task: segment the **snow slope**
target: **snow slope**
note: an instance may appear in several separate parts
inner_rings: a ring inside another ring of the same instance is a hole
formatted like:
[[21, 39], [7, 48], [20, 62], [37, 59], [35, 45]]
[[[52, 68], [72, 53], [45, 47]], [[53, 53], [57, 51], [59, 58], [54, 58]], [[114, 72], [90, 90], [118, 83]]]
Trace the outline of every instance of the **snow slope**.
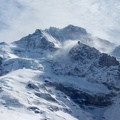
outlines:
[[[36, 70], [36, 71], [29, 69], [19, 69], [4, 76], [0, 78], [1, 87], [0, 98], [1, 103], [0, 106], [0, 113], [1, 111], [0, 118], [2, 119], [9, 120], [9, 116], [10, 118], [11, 116], [12, 120], [16, 120], [16, 118], [22, 120], [28, 120], [26, 119], [34, 120], [32, 119], [39, 120], [47, 119], [56, 120], [67, 120], [71, 119], [72, 120], [76, 120], [80, 117], [81, 120], [84, 119], [88, 119], [92, 120], [92, 115], [87, 112], [86, 112], [79, 108], [79, 106], [77, 105], [68, 98], [64, 97], [66, 95], [59, 91], [55, 91], [54, 88], [50, 87], [46, 87], [44, 84], [44, 81], [40, 79], [40, 75], [44, 74], [41, 72], [43, 71]], [[40, 97], [39, 95], [44, 95]], [[31, 83], [31, 87], [30, 85]], [[60, 95], [60, 99], [59, 97]]]

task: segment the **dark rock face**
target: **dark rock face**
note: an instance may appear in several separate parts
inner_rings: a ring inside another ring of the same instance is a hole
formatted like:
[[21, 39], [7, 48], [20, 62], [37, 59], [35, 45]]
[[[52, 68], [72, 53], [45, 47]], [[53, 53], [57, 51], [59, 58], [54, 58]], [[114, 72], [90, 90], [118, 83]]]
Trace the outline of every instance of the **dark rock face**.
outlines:
[[52, 65], [53, 72], [56, 74], [61, 74], [68, 75], [85, 77], [85, 74], [89, 74], [88, 71], [91, 71], [89, 70], [94, 69], [94, 67], [98, 66], [97, 63], [99, 57], [101, 53], [97, 50], [96, 49], [86, 45], [79, 42], [78, 43], [78, 44], [73, 47], [66, 56], [70, 59], [70, 62], [64, 61], [65, 62], [60, 62], [59, 60], [54, 62]]
[[[63, 62], [60, 62], [60, 60], [55, 60], [51, 66], [54, 73], [58, 75], [66, 75], [73, 76], [84, 77], [88, 79], [89, 81], [101, 83], [107, 82], [109, 84], [113, 83], [112, 84], [116, 85], [118, 80], [119, 80], [120, 76], [119, 63], [115, 58], [106, 54], [101, 53], [97, 50], [96, 49], [86, 45], [79, 42], [78, 45], [74, 46], [66, 56], [69, 57], [69, 63], [67, 60]], [[105, 72], [102, 72], [103, 71]]]
[[14, 42], [16, 44], [21, 47], [25, 47], [29, 49], [37, 49], [48, 50], [52, 51], [56, 50], [54, 43], [50, 42], [47, 38], [48, 37], [44, 36], [45, 35], [41, 32], [43, 31], [38, 29], [34, 32], [36, 33], [30, 34], [28, 36], [24, 37], [18, 41]]
[[48, 101], [55, 102], [57, 102], [50, 94], [40, 93], [35, 93], [35, 95]]
[[119, 63], [116, 59], [116, 58], [108, 55], [104, 53], [100, 56], [99, 60], [99, 64], [104, 67], [105, 66], [110, 67], [111, 66], [115, 66], [119, 65]]
[[75, 61], [79, 61], [84, 62], [89, 59], [90, 60], [98, 58], [100, 54], [100, 52], [94, 48], [92, 48], [86, 45], [79, 42], [78, 45], [75, 46], [70, 50], [69, 54], [72, 60]]
[[35, 106], [31, 106], [27, 108], [27, 109], [36, 113], [36, 114], [40, 114], [45, 113], [37, 107]]
[[[93, 95], [95, 94], [90, 94], [84, 91], [75, 89], [76, 88], [70, 87], [65, 87], [64, 85], [57, 83], [52, 83], [52, 84], [55, 88], [55, 89], [60, 91], [62, 92], [71, 98], [71, 100], [72, 100], [81, 107], [84, 108], [84, 106], [88, 106], [101, 107], [106, 107], [112, 104], [112, 97], [116, 96], [115, 95], [114, 93], [106, 94], [97, 94]], [[47, 84], [51, 84], [51, 82], [47, 82]]]
[[0, 88], [0, 92], [2, 92], [3, 91], [1, 86]]
[[33, 34], [34, 35], [42, 35], [42, 30], [38, 29], [37, 28]]
[[35, 84], [31, 82], [29, 82], [26, 87], [27, 88], [33, 90], [39, 90], [39, 87]]
[[35, 40], [29, 40], [27, 46], [29, 48], [37, 49], [38, 48], [45, 49], [46, 50], [53, 47], [54, 49], [54, 44], [50, 42], [48, 42], [46, 38], [43, 37], [38, 40], [37, 39]]
[[65, 87], [61, 84], [57, 84], [59, 85], [56, 85], [56, 89], [61, 91], [63, 92], [71, 98], [74, 102], [78, 104], [82, 107], [85, 105], [88, 106], [104, 107], [108, 106], [112, 104], [111, 97], [111, 95], [91, 95], [82, 91], [80, 91], [70, 87]]

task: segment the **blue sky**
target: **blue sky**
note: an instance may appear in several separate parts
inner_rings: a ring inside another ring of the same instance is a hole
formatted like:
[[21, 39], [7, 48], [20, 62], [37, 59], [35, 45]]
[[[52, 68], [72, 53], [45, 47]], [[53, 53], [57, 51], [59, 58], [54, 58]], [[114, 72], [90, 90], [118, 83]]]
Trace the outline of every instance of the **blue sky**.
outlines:
[[71, 24], [83, 27], [87, 29], [87, 31], [91, 33], [96, 36], [106, 39], [111, 40], [109, 41], [120, 43], [119, 38], [120, 40], [120, 0], [0, 0], [0, 42], [4, 41], [7, 42], [11, 42], [17, 40], [26, 35], [35, 31], [35, 29], [40, 28], [42, 29], [50, 27], [50, 26], [63, 27], [69, 24]]

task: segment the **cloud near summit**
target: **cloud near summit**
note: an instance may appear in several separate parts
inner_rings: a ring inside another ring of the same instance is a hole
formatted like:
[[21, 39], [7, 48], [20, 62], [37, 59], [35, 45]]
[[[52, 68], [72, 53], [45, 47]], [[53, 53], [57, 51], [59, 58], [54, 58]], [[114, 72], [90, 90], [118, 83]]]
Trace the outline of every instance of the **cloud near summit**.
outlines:
[[103, 0], [0, 0], [0, 42], [4, 41], [9, 42], [17, 40], [26, 35], [30, 33], [34, 32], [35, 29], [39, 28], [43, 29], [47, 28], [51, 26], [60, 27], [60, 28], [65, 26], [69, 24], [71, 24], [83, 27], [87, 29], [87, 31], [91, 33], [96, 36], [106, 39], [110, 40], [113, 42], [119, 42], [120, 36], [120, 1], [118, 0], [111, 0], [107, 1]]

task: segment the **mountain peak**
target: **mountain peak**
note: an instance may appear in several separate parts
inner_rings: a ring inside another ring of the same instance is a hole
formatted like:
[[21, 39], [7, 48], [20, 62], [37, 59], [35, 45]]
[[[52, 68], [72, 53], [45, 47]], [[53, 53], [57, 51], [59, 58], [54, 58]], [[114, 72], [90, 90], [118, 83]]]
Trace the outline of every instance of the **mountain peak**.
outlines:
[[49, 34], [56, 39], [62, 42], [66, 41], [67, 40], [79, 40], [77, 39], [81, 40], [80, 39], [82, 40], [83, 36], [86, 40], [88, 38], [88, 34], [86, 30], [85, 28], [84, 30], [84, 28], [72, 25], [69, 25], [65, 27], [60, 29], [59, 28], [51, 27], [49, 29], [45, 29], [44, 31]]
[[79, 41], [78, 40], [78, 44], [71, 49], [69, 53], [69, 54], [71, 57], [73, 61], [77, 61], [81, 60], [85, 62], [86, 60], [90, 59], [91, 60], [97, 58], [100, 54], [100, 52], [96, 49], [87, 45], [84, 44]]
[[64, 30], [74, 32], [79, 32], [83, 34], [87, 34], [87, 33], [86, 29], [85, 29], [81, 27], [75, 26], [70, 24], [70, 25], [67, 26], [62, 29]]
[[35, 34], [42, 34], [42, 30], [40, 29], [36, 29], [34, 33]]

